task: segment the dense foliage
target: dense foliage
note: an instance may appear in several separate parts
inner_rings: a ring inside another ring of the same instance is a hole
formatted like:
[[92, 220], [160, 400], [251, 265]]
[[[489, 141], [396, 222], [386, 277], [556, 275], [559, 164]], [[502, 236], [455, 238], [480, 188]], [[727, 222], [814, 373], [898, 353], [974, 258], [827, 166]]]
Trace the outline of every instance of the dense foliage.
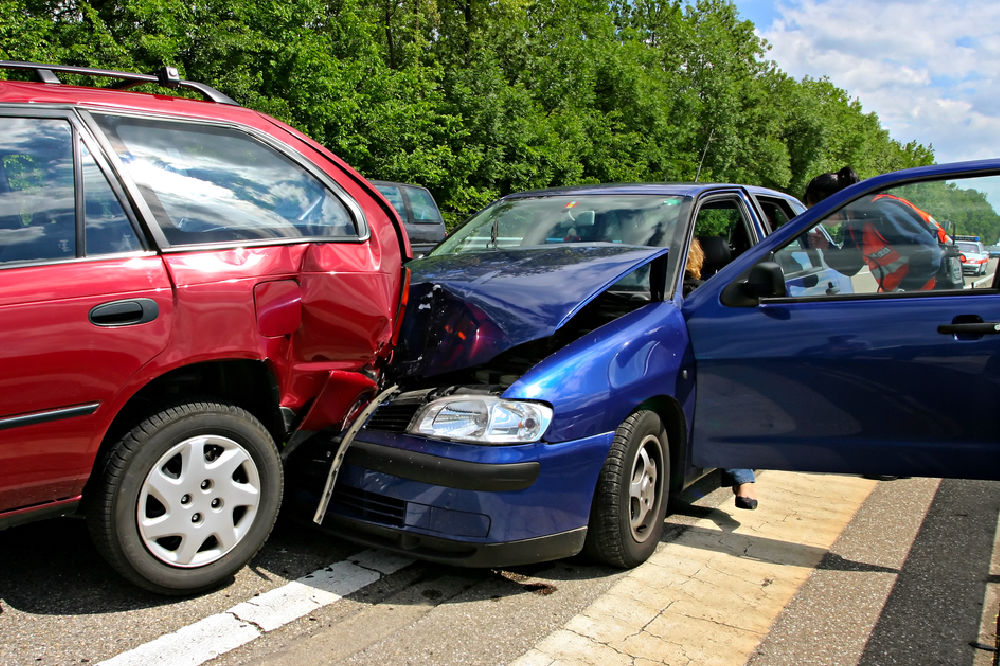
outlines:
[[241, 103], [283, 119], [321, 141], [369, 177], [422, 183], [431, 189], [452, 223], [506, 192], [563, 184], [609, 181], [713, 180], [758, 183], [799, 195], [811, 176], [851, 164], [863, 177], [933, 161], [932, 149], [915, 143], [892, 141], [875, 116], [826, 79], [795, 81], [767, 59], [767, 46], [727, 0], [103, 0], [6, 0], [0, 4], [0, 57], [150, 72], [165, 64], [178, 66], [185, 78], [212, 84]]
[[931, 212], [948, 233], [979, 236], [986, 246], [995, 243], [1000, 233], [1000, 217], [988, 200], [986, 193], [975, 188], [985, 185], [972, 180], [970, 185], [963, 186], [963, 181], [922, 183], [901, 188], [897, 194], [910, 201], [921, 209]]

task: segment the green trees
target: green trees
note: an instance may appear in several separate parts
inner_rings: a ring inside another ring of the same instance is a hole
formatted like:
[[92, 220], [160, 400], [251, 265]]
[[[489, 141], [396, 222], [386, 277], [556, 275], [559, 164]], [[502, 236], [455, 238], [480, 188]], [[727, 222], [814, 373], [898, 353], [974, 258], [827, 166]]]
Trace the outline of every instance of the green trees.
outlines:
[[795, 81], [767, 59], [767, 47], [726, 0], [185, 0], [9, 0], [0, 5], [0, 57], [151, 72], [165, 63], [178, 66], [185, 77], [213, 85], [240, 102], [291, 123], [331, 148], [368, 177], [416, 182], [429, 186], [452, 224], [506, 192], [571, 183], [692, 179], [759, 183], [800, 195], [811, 176], [850, 164], [863, 176], [933, 161], [932, 149], [915, 143], [903, 145], [891, 139], [875, 117], [826, 79]]
[[957, 180], [958, 181], [925, 183], [900, 188], [899, 196], [906, 198], [923, 210], [932, 211], [934, 216], [945, 228], [949, 233], [980, 236], [984, 245], [994, 244], [1000, 236], [1000, 217], [988, 200], [987, 195], [992, 185], [992, 178]]

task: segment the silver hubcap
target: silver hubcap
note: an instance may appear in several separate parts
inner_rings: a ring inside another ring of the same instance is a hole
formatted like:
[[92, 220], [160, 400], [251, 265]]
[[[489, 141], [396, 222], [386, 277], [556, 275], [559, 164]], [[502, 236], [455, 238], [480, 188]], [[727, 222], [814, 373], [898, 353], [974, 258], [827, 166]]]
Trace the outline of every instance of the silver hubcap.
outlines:
[[659, 498], [657, 494], [657, 485], [659, 474], [657, 463], [659, 459], [660, 445], [658, 438], [653, 435], [647, 435], [643, 440], [634, 458], [629, 490], [630, 504], [630, 526], [633, 538], [639, 542], [644, 541], [649, 535], [658, 512]]
[[260, 481], [258, 471], [247, 450], [231, 439], [217, 435], [200, 435], [180, 442], [164, 454], [149, 472], [140, 490], [137, 507], [137, 525], [145, 547], [158, 559], [173, 566], [187, 568], [203, 566], [214, 562], [235, 548], [249, 530], [254, 520], [260, 499]]

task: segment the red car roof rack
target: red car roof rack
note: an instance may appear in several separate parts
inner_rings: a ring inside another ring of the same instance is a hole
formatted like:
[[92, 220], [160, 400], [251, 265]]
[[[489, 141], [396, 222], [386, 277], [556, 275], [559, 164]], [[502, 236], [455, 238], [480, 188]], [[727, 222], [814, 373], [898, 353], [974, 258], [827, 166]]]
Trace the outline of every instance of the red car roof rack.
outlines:
[[144, 74], [75, 66], [53, 65], [22, 61], [0, 60], [0, 69], [27, 70], [34, 73], [38, 81], [49, 84], [62, 84], [56, 72], [121, 79], [103, 88], [123, 90], [147, 83], [153, 83], [169, 89], [186, 88], [200, 93], [205, 99], [218, 103], [239, 106], [236, 102], [220, 91], [204, 84], [181, 79], [176, 67], [164, 67], [153, 74]]

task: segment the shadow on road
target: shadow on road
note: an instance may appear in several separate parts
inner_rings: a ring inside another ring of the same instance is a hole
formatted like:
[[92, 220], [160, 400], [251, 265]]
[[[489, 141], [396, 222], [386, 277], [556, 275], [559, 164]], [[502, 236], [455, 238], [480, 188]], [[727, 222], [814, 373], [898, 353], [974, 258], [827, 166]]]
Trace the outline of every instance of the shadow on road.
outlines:
[[868, 666], [891, 664], [971, 664], [978, 648], [973, 646], [977, 639], [986, 587], [991, 578], [989, 569], [995, 531], [1000, 513], [1000, 484], [995, 482], [942, 480], [858, 664]]
[[19, 526], [0, 533], [0, 608], [14, 608], [21, 611], [46, 615], [68, 615], [112, 612], [159, 606], [177, 601], [140, 590], [122, 580], [98, 554], [90, 542], [85, 523], [81, 520], [65, 518]]
[[723, 532], [696, 526], [668, 523], [664, 537], [664, 541], [672, 541], [684, 536], [686, 545], [693, 545], [699, 548], [768, 562], [773, 564], [799, 567], [804, 566], [841, 571], [876, 572], [899, 573], [898, 570], [842, 557], [823, 549], [795, 542], [745, 534], [733, 534], [734, 528], [741, 524], [722, 510], [708, 507], [689, 505], [675, 508], [674, 514], [710, 520], [718, 525]]
[[133, 611], [172, 605], [211, 603], [221, 608], [231, 606], [233, 598], [246, 597], [296, 578], [360, 550], [358, 546], [304, 529], [297, 523], [280, 518], [267, 544], [237, 576], [236, 584], [231, 580], [216, 590], [196, 595], [164, 596], [146, 592], [123, 579], [99, 555], [92, 545], [84, 520], [61, 518], [22, 525], [0, 532], [0, 634], [5, 609], [47, 616], [95, 615]]

